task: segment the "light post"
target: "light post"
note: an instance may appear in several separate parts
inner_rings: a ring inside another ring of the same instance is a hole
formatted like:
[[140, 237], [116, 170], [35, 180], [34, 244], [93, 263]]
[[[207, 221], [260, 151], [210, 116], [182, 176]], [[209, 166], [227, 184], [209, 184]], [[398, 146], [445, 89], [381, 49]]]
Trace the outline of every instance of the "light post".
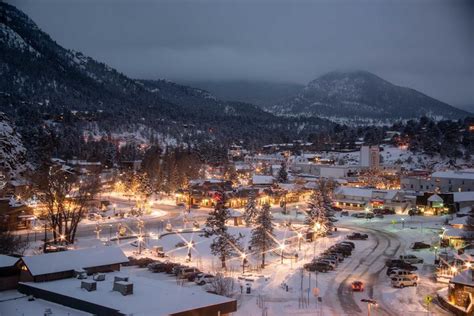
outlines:
[[285, 248], [285, 246], [286, 245], [282, 244], [278, 247], [280, 248], [281, 260], [281, 264], [283, 264], [283, 252]]
[[405, 224], [405, 220], [406, 219], [402, 218], [401, 217], [402, 229], [404, 229]]
[[116, 215], [116, 211], [117, 203], [116, 205], [114, 202], [113, 207], [114, 217]]
[[101, 228], [100, 224], [97, 224], [96, 227], [95, 231], [96, 233], [96, 238], [99, 239], [100, 239], [100, 236]]
[[245, 274], [245, 265], [247, 261], [246, 256], [246, 254], [244, 253], [241, 254], [242, 262], [242, 274]]
[[188, 251], [187, 255], [189, 263], [191, 260], [192, 255], [191, 254], [191, 250], [193, 246], [192, 242], [188, 242], [187, 245]]
[[139, 254], [141, 254], [142, 246], [143, 238], [140, 234], [137, 239], [139, 248]]
[[299, 251], [301, 251], [301, 240], [303, 236], [301, 232], [298, 232], [297, 235], [298, 239], [298, 243]]
[[434, 259], [436, 263], [437, 259], [438, 246], [434, 246], [435, 254], [435, 258]]
[[109, 243], [111, 241], [112, 229], [112, 224], [109, 224]]

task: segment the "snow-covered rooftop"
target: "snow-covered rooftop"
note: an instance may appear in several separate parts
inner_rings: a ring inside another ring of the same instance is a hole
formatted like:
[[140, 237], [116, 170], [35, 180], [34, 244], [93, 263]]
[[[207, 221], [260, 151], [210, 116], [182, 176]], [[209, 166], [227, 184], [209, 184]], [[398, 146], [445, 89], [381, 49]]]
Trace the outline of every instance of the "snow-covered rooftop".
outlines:
[[14, 257], [0, 254], [0, 268], [10, 267], [14, 265], [15, 263], [19, 261], [19, 258]]
[[90, 248], [78, 250], [74, 250], [23, 257], [22, 260], [25, 264], [30, 272], [33, 276], [79, 269], [128, 262], [128, 259], [120, 248], [116, 247], [110, 246], [108, 247], [104, 247]]
[[467, 286], [474, 287], [474, 271], [469, 269], [461, 272], [452, 278], [451, 282], [453, 283], [462, 284]]
[[264, 185], [273, 184], [274, 180], [274, 178], [273, 176], [257, 175], [253, 175], [252, 178], [252, 183], [255, 185]]
[[435, 194], [434, 194], [428, 198], [428, 201], [431, 202], [443, 202], [443, 200], [439, 195]]
[[461, 179], [465, 179], [474, 180], [474, 172], [470, 170], [473, 170], [471, 169], [465, 169], [467, 170], [453, 171], [442, 171], [434, 172], [432, 175], [433, 178], [444, 178]]
[[454, 192], [453, 194], [454, 202], [474, 202], [474, 192]]
[[351, 187], [347, 187], [341, 186], [343, 187], [338, 187], [334, 193], [349, 196], [355, 196], [371, 198], [372, 196], [373, 191], [372, 189], [358, 188]]
[[118, 292], [112, 290], [113, 286], [114, 276], [124, 276], [123, 272], [118, 273], [107, 273], [105, 281], [97, 282], [97, 290], [90, 292], [81, 289], [81, 280], [72, 278], [49, 282], [33, 283], [24, 283], [29, 286], [46, 290], [114, 309], [118, 310], [125, 315], [167, 315], [208, 306], [232, 302], [235, 300], [225, 297], [207, 293], [200, 287], [190, 287], [178, 286], [174, 278], [169, 278], [169, 280], [160, 280], [136, 276], [129, 276], [129, 282], [133, 284], [133, 294], [124, 296]]

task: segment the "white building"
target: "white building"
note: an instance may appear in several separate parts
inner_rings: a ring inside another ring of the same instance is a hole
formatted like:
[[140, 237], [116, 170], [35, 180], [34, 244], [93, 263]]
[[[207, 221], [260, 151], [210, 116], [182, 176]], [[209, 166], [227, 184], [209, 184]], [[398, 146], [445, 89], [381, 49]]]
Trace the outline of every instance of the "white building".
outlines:
[[466, 170], [452, 171], [454, 170], [444, 171], [440, 171], [432, 173], [431, 176], [425, 177], [419, 177], [415, 176], [405, 177], [401, 179], [401, 185], [402, 189], [420, 192], [433, 192], [437, 191], [442, 193], [455, 192], [466, 192], [474, 191], [474, 169], [464, 169]]
[[334, 194], [334, 200], [337, 206], [344, 209], [355, 210], [362, 210], [366, 208], [372, 209], [373, 208], [389, 208], [394, 210], [398, 213], [403, 213], [415, 205], [416, 197], [407, 195], [403, 191], [395, 190], [380, 190], [363, 188], [346, 187], [342, 186], [335, 189]]
[[360, 166], [363, 167], [374, 168], [378, 168], [380, 164], [380, 151], [378, 146], [361, 146], [360, 153]]

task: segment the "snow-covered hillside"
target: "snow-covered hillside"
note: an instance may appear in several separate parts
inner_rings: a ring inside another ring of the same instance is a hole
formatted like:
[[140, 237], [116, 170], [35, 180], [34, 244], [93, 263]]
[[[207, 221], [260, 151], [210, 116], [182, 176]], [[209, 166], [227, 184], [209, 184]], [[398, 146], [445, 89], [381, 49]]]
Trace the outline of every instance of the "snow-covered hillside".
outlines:
[[7, 176], [13, 178], [19, 177], [27, 168], [26, 159], [26, 150], [22, 142], [19, 134], [15, 130], [13, 125], [4, 114], [0, 112], [0, 170]]
[[[420, 153], [414, 153], [406, 149], [387, 145], [383, 145], [380, 154], [382, 159], [381, 160], [383, 164], [392, 165], [399, 165], [407, 170], [420, 169], [425, 169], [442, 170], [448, 168], [457, 168], [472, 167], [473, 163], [465, 161], [464, 159], [459, 159], [443, 158], [438, 155], [436, 156], [431, 156]], [[360, 154], [358, 150], [354, 152], [347, 153], [335, 152], [329, 152], [325, 153], [326, 157], [333, 159], [339, 163], [343, 164], [358, 165]]]

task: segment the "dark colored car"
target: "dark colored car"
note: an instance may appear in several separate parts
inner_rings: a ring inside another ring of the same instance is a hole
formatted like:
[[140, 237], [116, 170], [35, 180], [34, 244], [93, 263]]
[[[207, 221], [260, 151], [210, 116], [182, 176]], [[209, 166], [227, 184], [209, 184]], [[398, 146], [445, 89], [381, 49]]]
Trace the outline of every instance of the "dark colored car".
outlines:
[[416, 242], [412, 245], [411, 249], [415, 250], [424, 249], [428, 249], [432, 247], [428, 244], [421, 242]]
[[355, 232], [356, 233], [353, 233], [349, 235], [347, 235], [347, 238], [351, 240], [365, 240], [369, 237], [368, 236], [367, 234], [363, 234]]
[[353, 249], [355, 249], [355, 244], [353, 242], [347, 241], [343, 241], [337, 244], [340, 245], [348, 245]]
[[386, 266], [390, 268], [393, 267], [395, 267], [404, 263], [404, 261], [399, 259], [388, 259], [386, 262]]
[[331, 268], [328, 264], [321, 262], [312, 262], [304, 265], [304, 269], [305, 269], [309, 271], [327, 272], [331, 270]]
[[352, 249], [341, 245], [336, 245], [329, 248], [330, 251], [334, 251], [340, 253], [345, 257], [349, 257], [352, 253]]
[[389, 269], [390, 271], [390, 268], [397, 268], [410, 271], [415, 271], [419, 269], [417, 267], [402, 260], [396, 259], [390, 259], [386, 261], [386, 265]]

